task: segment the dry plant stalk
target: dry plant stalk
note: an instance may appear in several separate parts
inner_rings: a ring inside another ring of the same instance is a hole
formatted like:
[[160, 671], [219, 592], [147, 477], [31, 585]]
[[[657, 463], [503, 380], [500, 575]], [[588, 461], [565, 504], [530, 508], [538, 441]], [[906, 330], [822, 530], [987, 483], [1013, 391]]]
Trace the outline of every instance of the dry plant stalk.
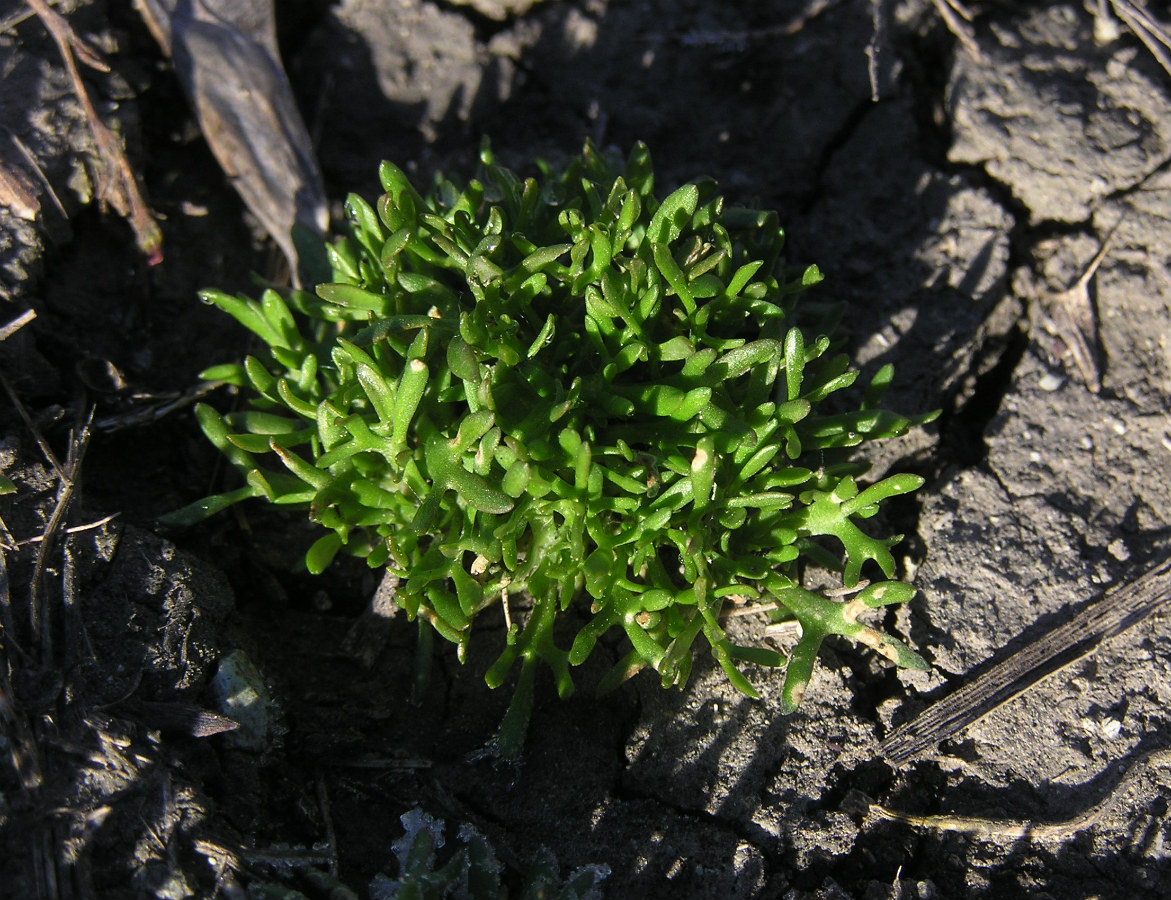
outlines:
[[887, 737], [881, 748], [886, 759], [897, 766], [925, 752], [934, 744], [962, 730], [1019, 694], [1094, 650], [1104, 639], [1122, 633], [1165, 607], [1171, 599], [1171, 560], [1165, 560], [1132, 582], [1117, 585], [1069, 621], [1029, 643], [963, 687], [931, 706]]
[[1171, 75], [1171, 37], [1166, 26], [1155, 19], [1142, 7], [1127, 0], [1110, 0], [1111, 7], [1119, 17], [1142, 42], [1164, 69]]
[[94, 106], [82, 80], [77, 64], [78, 59], [91, 68], [101, 72], [111, 71], [99, 55], [76, 35], [66, 20], [43, 0], [26, 0], [55, 41], [66, 67], [76, 95], [84, 110], [96, 147], [99, 165], [95, 188], [99, 204], [112, 206], [129, 223], [135, 234], [138, 247], [152, 266], [163, 260], [161, 231], [146, 202], [136, 176], [118, 137], [102, 120]]
[[843, 805], [845, 810], [870, 818], [903, 824], [916, 828], [969, 834], [980, 839], [1001, 838], [1027, 838], [1039, 841], [1064, 841], [1099, 822], [1121, 797], [1124, 788], [1142, 771], [1151, 766], [1164, 765], [1171, 761], [1171, 748], [1160, 748], [1141, 754], [1136, 759], [1123, 761], [1124, 772], [1111, 790], [1101, 801], [1075, 817], [1057, 822], [1038, 822], [1028, 819], [999, 819], [949, 814], [919, 815], [897, 811], [876, 803], [858, 790], [849, 793]]
[[1096, 394], [1101, 390], [1100, 344], [1096, 312], [1089, 291], [1089, 287], [1101, 264], [1105, 259], [1121, 218], [1106, 235], [1098, 251], [1072, 286], [1063, 291], [1038, 293], [1037, 300], [1040, 308], [1036, 312], [1040, 327], [1057, 340], [1073, 362], [1090, 392]]

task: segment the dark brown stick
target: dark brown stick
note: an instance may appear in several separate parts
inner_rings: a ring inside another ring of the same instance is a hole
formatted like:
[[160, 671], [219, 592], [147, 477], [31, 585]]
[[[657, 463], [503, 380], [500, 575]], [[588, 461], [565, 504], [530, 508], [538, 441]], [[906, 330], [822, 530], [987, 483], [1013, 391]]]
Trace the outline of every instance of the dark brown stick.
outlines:
[[962, 688], [931, 706], [914, 719], [895, 730], [881, 745], [881, 751], [891, 763], [902, 764], [925, 752], [938, 742], [960, 731], [1048, 676], [1091, 653], [1102, 641], [1136, 625], [1165, 606], [1171, 598], [1171, 560], [1166, 560], [1150, 569], [1135, 581], [1114, 586], [1100, 599], [1065, 624], [1054, 629], [1017, 651]]

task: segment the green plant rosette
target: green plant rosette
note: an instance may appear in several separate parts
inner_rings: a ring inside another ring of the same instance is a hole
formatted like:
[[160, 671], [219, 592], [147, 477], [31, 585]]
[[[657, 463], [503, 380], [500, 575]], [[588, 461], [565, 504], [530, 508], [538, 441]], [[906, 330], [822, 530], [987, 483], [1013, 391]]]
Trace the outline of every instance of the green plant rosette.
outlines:
[[[497, 688], [519, 669], [498, 742], [503, 753], [515, 754], [523, 743], [539, 664], [551, 670], [562, 697], [574, 690], [571, 674], [603, 639], [619, 636], [618, 661], [599, 687], [607, 690], [641, 669], [652, 668], [666, 685], [684, 685], [699, 640], [742, 693], [758, 696], [738, 665], [788, 666], [782, 700], [786, 712], [798, 706], [824, 637], [843, 634], [902, 666], [922, 668], [925, 662], [901, 642], [858, 620], [865, 609], [908, 600], [915, 591], [896, 579], [892, 548], [900, 536], [876, 537], [861, 526], [887, 499], [917, 490], [922, 478], [900, 473], [863, 487], [856, 479], [868, 468], [850, 455], [867, 441], [900, 435], [917, 422], [878, 407], [892, 373], [887, 366], [848, 404], [858, 374], [825, 336], [807, 339], [802, 294], [822, 279], [815, 266], [790, 272], [781, 255], [783, 236], [774, 213], [725, 205], [712, 180], [692, 183], [656, 200], [649, 152], [639, 144], [624, 163], [589, 145], [562, 170], [523, 180], [482, 151], [479, 176], [461, 189], [442, 179], [425, 198], [392, 163], [381, 165], [383, 193], [374, 206], [351, 194], [346, 205], [350, 234], [327, 248], [333, 279], [310, 292], [265, 290], [259, 300], [206, 290], [201, 297], [234, 317], [263, 342], [259, 354], [203, 373], [241, 389], [248, 408], [222, 415], [206, 404], [196, 408], [202, 430], [242, 474], [244, 485], [174, 514], [171, 524], [189, 523], [251, 496], [307, 512], [326, 531], [305, 556], [310, 572], [321, 572], [342, 549], [398, 576], [397, 602], [423, 629], [454, 643], [463, 659], [478, 616], [490, 607], [503, 607], [508, 631], [486, 681]], [[802, 634], [789, 659], [773, 648], [737, 644], [726, 634], [720, 612], [731, 601], [769, 606], [774, 619], [797, 619]], [[846, 587], [873, 580], [847, 602], [829, 599], [800, 587], [799, 574], [806, 559], [838, 570]]]

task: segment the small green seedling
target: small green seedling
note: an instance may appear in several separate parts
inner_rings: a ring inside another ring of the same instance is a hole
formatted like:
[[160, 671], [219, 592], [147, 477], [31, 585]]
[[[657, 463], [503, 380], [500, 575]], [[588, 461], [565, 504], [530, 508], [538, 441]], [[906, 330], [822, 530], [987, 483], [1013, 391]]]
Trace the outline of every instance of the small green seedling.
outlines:
[[[265, 291], [259, 301], [208, 290], [201, 295], [248, 327], [265, 344], [261, 354], [204, 373], [243, 390], [248, 408], [222, 415], [205, 404], [196, 409], [203, 431], [243, 475], [244, 486], [197, 503], [171, 519], [188, 523], [251, 496], [305, 511], [326, 530], [305, 557], [310, 572], [321, 572], [342, 549], [398, 576], [397, 602], [420, 626], [424, 644], [436, 632], [465, 654], [480, 614], [502, 606], [508, 630], [486, 680], [495, 688], [520, 669], [498, 740], [505, 755], [518, 753], [526, 730], [539, 662], [551, 669], [562, 697], [574, 690], [571, 674], [603, 639], [624, 644], [602, 690], [648, 667], [668, 686], [685, 684], [700, 639], [740, 692], [758, 695], [737, 663], [788, 668], [781, 702], [788, 712], [802, 699], [821, 641], [830, 633], [852, 638], [901, 666], [923, 668], [924, 661], [902, 643], [858, 621], [863, 610], [908, 600], [915, 591], [901, 581], [875, 580], [845, 603], [802, 589], [799, 569], [806, 559], [839, 571], [846, 586], [895, 573], [894, 537], [874, 537], [860, 526], [888, 499], [918, 489], [921, 477], [898, 473], [863, 488], [856, 480], [868, 467], [848, 454], [866, 441], [903, 434], [916, 421], [878, 408], [892, 369], [883, 367], [853, 406], [841, 399], [858, 375], [827, 337], [807, 338], [799, 297], [822, 278], [815, 266], [790, 272], [781, 259], [783, 236], [775, 214], [726, 205], [711, 181], [692, 182], [657, 200], [648, 150], [640, 144], [624, 164], [588, 145], [563, 171], [523, 180], [482, 151], [480, 176], [461, 189], [441, 179], [426, 198], [389, 162], [379, 170], [385, 194], [372, 206], [353, 194], [346, 202], [351, 234], [328, 248], [333, 280], [310, 293]], [[800, 623], [801, 637], [789, 660], [774, 648], [734, 644], [720, 622], [730, 602], [754, 604]]]

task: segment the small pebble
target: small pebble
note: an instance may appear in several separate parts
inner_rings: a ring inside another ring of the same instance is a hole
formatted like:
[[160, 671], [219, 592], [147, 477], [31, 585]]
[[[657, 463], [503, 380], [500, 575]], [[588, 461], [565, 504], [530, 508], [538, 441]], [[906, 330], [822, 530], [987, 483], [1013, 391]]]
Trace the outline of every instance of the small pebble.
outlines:
[[1065, 378], [1053, 373], [1047, 373], [1040, 378], [1037, 386], [1042, 390], [1048, 392], [1054, 392], [1060, 389], [1065, 382]]
[[1111, 542], [1108, 546], [1108, 551], [1116, 560], [1124, 562], [1130, 559], [1130, 552], [1124, 541], [1119, 538]]
[[1095, 41], [1101, 45], [1106, 45], [1118, 40], [1121, 34], [1119, 23], [1107, 12], [1101, 11], [1094, 16], [1093, 32]]
[[239, 729], [224, 736], [225, 743], [247, 750], [260, 751], [267, 749], [276, 730], [273, 719], [275, 707], [261, 673], [244, 651], [234, 650], [220, 660], [211, 684], [212, 690], [217, 700], [218, 712], [239, 723]]

